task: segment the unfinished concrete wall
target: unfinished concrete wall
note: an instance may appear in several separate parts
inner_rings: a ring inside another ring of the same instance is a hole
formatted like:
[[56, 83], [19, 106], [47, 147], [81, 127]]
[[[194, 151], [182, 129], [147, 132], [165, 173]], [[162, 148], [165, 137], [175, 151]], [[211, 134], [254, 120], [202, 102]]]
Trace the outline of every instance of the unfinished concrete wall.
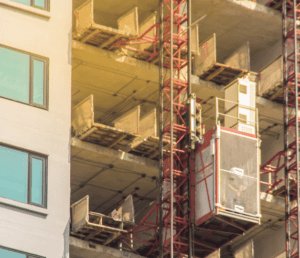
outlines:
[[49, 58], [49, 110], [41, 109], [0, 97], [0, 109], [4, 112], [0, 113], [1, 128], [0, 142], [6, 144], [40, 153], [48, 156], [48, 205], [47, 209], [36, 207], [0, 197], [0, 245], [10, 248], [49, 258], [69, 258], [69, 216], [70, 194], [70, 132], [71, 82], [71, 33], [72, 1], [50, 0], [50, 12], [45, 11], [16, 2], [4, 0], [0, 2], [0, 29], [1, 33], [0, 44]]
[[276, 43], [269, 47], [264, 50], [263, 50], [256, 54], [254, 56], [251, 60], [251, 71], [258, 72], [260, 71], [267, 66], [277, 59], [281, 54], [282, 56], [282, 40], [280, 40], [276, 42]]
[[255, 258], [264, 258], [268, 257], [269, 258], [273, 258], [285, 251], [285, 227], [281, 227], [278, 231], [274, 231], [273, 233], [269, 234], [264, 237], [259, 239], [259, 240], [254, 242]]

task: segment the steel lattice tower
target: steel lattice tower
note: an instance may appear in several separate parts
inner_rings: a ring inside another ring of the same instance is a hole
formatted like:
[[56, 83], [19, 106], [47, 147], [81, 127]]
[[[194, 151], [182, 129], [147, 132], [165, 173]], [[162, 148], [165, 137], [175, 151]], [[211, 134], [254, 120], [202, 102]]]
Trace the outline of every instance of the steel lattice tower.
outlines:
[[[160, 5], [160, 115], [161, 119], [160, 124], [160, 137], [161, 141], [160, 152], [160, 167], [161, 189], [160, 212], [160, 257], [183, 257], [183, 253], [189, 253], [190, 258], [193, 254], [192, 226], [190, 203], [190, 192], [189, 137], [189, 125], [185, 116], [189, 115], [189, 107], [187, 101], [190, 96], [191, 55], [190, 46], [191, 0], [161, 0]], [[168, 141], [170, 147], [163, 151], [163, 139]]]
[[286, 205], [286, 243], [287, 257], [292, 258], [299, 257], [299, 242], [300, 238], [298, 237], [300, 222], [298, 208], [299, 210], [299, 126], [299, 97], [298, 80], [300, 75], [298, 66], [299, 66], [298, 58], [299, 54], [300, 31], [298, 27], [300, 24], [300, 0], [283, 0], [283, 53], [284, 75], [284, 98], [285, 102], [284, 109], [284, 139], [285, 173], [286, 195], [285, 199]]

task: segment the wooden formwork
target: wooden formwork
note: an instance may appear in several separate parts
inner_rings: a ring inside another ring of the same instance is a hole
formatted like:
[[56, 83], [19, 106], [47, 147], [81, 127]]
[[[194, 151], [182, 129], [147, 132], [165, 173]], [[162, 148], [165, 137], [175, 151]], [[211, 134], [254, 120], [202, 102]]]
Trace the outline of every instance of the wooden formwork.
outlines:
[[279, 58], [278, 58], [264, 69], [260, 71], [259, 76], [257, 92], [259, 96], [262, 96], [268, 99], [278, 101], [283, 101], [283, 59], [281, 55]]
[[[159, 150], [159, 138], [157, 132], [157, 118], [156, 109], [153, 109], [141, 118], [140, 117], [140, 106], [137, 106], [116, 119], [112, 122], [114, 127], [94, 122], [94, 112], [93, 95], [90, 96], [72, 108], [72, 122], [73, 136], [85, 141], [110, 148], [119, 150], [128, 151], [136, 155], [158, 160]], [[164, 141], [164, 145], [167, 146], [167, 141]]]
[[[154, 108], [141, 118], [139, 123], [140, 127], [139, 130], [139, 134], [141, 137], [134, 140], [132, 144], [132, 148], [129, 152], [136, 155], [158, 160], [159, 156], [159, 149], [158, 124], [156, 110], [156, 108]], [[167, 146], [167, 142], [165, 139], [164, 144], [165, 148]]]
[[[137, 133], [138, 129], [131, 126], [131, 131], [129, 130], [121, 129], [109, 126], [94, 122], [94, 114], [93, 95], [91, 95], [81, 102], [72, 109], [72, 122], [73, 136], [78, 137], [79, 139], [110, 148], [121, 150], [128, 148], [134, 139], [138, 137]], [[122, 128], [122, 122], [123, 121], [119, 120], [115, 122]]]
[[249, 73], [250, 69], [249, 43], [247, 42], [243, 45], [230, 56], [226, 59], [224, 64], [218, 63], [217, 60], [216, 35], [217, 34], [213, 34], [212, 36], [203, 42], [200, 46], [199, 55], [196, 55], [193, 64], [193, 73], [197, 75], [202, 79], [208, 81], [212, 81], [218, 84], [226, 85], [245, 74]]
[[[138, 9], [136, 6], [117, 20], [118, 29], [105, 26], [95, 23], [94, 18], [94, 0], [89, 0], [74, 11], [76, 18], [76, 32], [73, 36], [74, 39], [100, 48], [112, 51], [123, 48], [126, 48], [126, 53], [131, 56], [141, 60], [148, 61], [155, 64], [158, 64], [159, 58], [158, 52], [159, 48], [158, 33], [157, 11], [148, 16], [140, 25], [138, 21]], [[192, 41], [191, 44], [192, 49], [191, 50], [193, 55], [199, 54], [199, 38], [198, 25], [194, 25], [191, 30]], [[186, 54], [186, 50], [182, 52]]]
[[112, 50], [112, 51], [118, 49], [114, 46], [120, 39], [125, 40], [137, 37], [139, 31], [137, 17], [137, 8], [135, 8], [118, 19], [118, 29], [110, 28], [112, 27], [103, 26], [94, 22], [94, 0], [89, 0], [74, 11], [76, 18], [76, 32], [73, 36], [73, 38], [82, 42], [90, 44], [96, 46], [100, 48]]
[[134, 217], [134, 213], [133, 200], [131, 195], [129, 195], [118, 208], [113, 211], [109, 216], [99, 213], [89, 211], [89, 196], [86, 196], [77, 202], [71, 205], [71, 235], [82, 239], [88, 241], [92, 241], [103, 245], [107, 245], [112, 242], [122, 234], [129, 233], [126, 229], [132, 227], [135, 223]]

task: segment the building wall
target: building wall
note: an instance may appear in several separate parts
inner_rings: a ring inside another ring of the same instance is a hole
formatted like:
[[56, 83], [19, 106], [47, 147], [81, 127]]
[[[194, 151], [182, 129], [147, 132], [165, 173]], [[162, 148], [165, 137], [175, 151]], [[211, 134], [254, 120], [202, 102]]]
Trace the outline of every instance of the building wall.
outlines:
[[63, 258], [68, 257], [70, 185], [70, 117], [71, 95], [71, 51], [72, 1], [50, 0], [50, 12], [40, 10], [7, 0], [0, 0], [0, 44], [18, 49], [49, 58], [49, 110], [40, 109], [0, 97], [0, 142], [46, 155], [48, 155], [48, 209], [34, 207], [28, 204], [23, 204], [0, 197], [0, 246], [6, 247], [49, 258]]
[[267, 258], [265, 257], [271, 258], [275, 257], [285, 251], [285, 228], [284, 226], [270, 234], [265, 236], [265, 237], [254, 242], [255, 256], [255, 258]]
[[282, 55], [282, 40], [280, 40], [276, 42], [276, 43], [269, 47], [255, 54], [251, 61], [251, 71], [259, 72], [263, 69], [269, 65], [274, 61], [280, 56]]

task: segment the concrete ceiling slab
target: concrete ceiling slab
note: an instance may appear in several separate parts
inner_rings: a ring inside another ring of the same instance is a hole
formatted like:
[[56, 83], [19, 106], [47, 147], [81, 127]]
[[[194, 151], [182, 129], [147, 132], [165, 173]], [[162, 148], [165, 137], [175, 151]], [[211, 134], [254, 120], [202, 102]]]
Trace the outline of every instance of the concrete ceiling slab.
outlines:
[[116, 171], [112, 169], [110, 170], [105, 171], [98, 176], [93, 179], [91, 183], [98, 185], [102, 185], [108, 188], [112, 189], [116, 191], [122, 191], [127, 188], [130, 184], [134, 184], [134, 182], [138, 181], [141, 177], [140, 175], [132, 173], [129, 172], [131, 171]]
[[139, 196], [144, 197], [148, 197], [147, 194], [153, 190], [155, 187], [156, 189], [156, 180], [153, 180], [149, 178], [140, 178], [138, 181], [133, 184], [128, 186], [126, 190], [122, 191], [127, 195], [133, 192], [134, 192]]
[[127, 162], [126, 164], [124, 161], [120, 160], [116, 160], [113, 164], [114, 164], [115, 168], [122, 169], [129, 171], [131, 171], [139, 174], [140, 175], [145, 174], [150, 178], [156, 176], [154, 177], [158, 177], [158, 169], [154, 167], [147, 167], [146, 171], [145, 169], [142, 169], [141, 171], [141, 166], [138, 164]]
[[118, 207], [124, 200], [127, 196], [125, 196], [121, 194], [116, 194], [110, 199], [105, 202], [104, 202], [97, 207], [94, 208], [95, 211], [100, 212], [106, 214], [108, 214]]
[[115, 150], [110, 149], [81, 141], [73, 138], [72, 141], [72, 151], [77, 154], [72, 156], [71, 184], [72, 188], [72, 203], [82, 198], [86, 195], [90, 195], [90, 206], [91, 210], [101, 212], [107, 212], [109, 208], [113, 209], [126, 197], [130, 194], [134, 193], [138, 194], [137, 201], [140, 197], [148, 199], [154, 199], [157, 193], [153, 195], [153, 191], [156, 187], [156, 181], [152, 177], [158, 177], [158, 162], [156, 161]]
[[71, 161], [72, 173], [72, 179], [73, 179], [77, 181], [82, 181], [87, 180], [95, 175], [100, 169], [100, 172], [103, 168], [103, 166], [97, 166], [91, 163], [86, 162], [83, 160], [75, 160], [74, 156]]
[[[279, 12], [255, 2], [247, 1], [219, 0], [192, 0], [192, 21], [195, 21], [206, 14], [206, 18], [199, 23], [199, 36], [200, 42], [204, 40], [213, 33], [217, 33], [217, 48], [221, 48], [227, 52], [219, 53], [218, 56], [221, 61], [229, 55], [228, 53], [233, 51], [240, 46], [243, 38], [243, 43], [249, 40], [252, 56], [256, 53], [273, 44], [277, 41], [281, 39], [281, 15]], [[139, 23], [143, 21], [153, 12], [159, 10], [159, 2], [151, 0], [136, 0], [132, 1], [116, 0], [111, 1], [95, 0], [95, 22], [110, 27], [117, 28], [117, 19], [134, 7], [137, 6], [139, 10]], [[73, 0], [74, 9], [86, 0]], [[259, 37], [263, 44], [255, 44], [256, 37]], [[225, 43], [231, 40], [231, 44]]]
[[132, 58], [121, 57], [117, 54], [77, 42], [73, 43], [73, 60], [74, 64], [72, 82], [72, 104], [75, 105], [90, 95], [94, 94], [95, 120], [104, 116], [107, 112], [113, 108], [123, 105], [122, 108], [116, 109], [110, 116], [116, 118], [134, 105], [142, 105], [142, 114], [155, 107], [158, 96], [158, 67]]
[[87, 63], [85, 63], [76, 68], [76, 70], [73, 74], [72, 80], [80, 84], [85, 84], [100, 88], [104, 91], [113, 94], [121, 89], [131, 81], [135, 78], [129, 74], [122, 73], [120, 72], [107, 69], [106, 68], [89, 66]]
[[85, 185], [84, 187], [80, 188], [77, 192], [73, 192], [71, 196], [71, 203], [73, 203], [79, 200], [87, 195], [89, 195], [90, 205], [90, 210], [94, 211], [95, 209], [96, 208], [116, 195], [116, 191], [100, 188], [99, 186], [91, 185]]

